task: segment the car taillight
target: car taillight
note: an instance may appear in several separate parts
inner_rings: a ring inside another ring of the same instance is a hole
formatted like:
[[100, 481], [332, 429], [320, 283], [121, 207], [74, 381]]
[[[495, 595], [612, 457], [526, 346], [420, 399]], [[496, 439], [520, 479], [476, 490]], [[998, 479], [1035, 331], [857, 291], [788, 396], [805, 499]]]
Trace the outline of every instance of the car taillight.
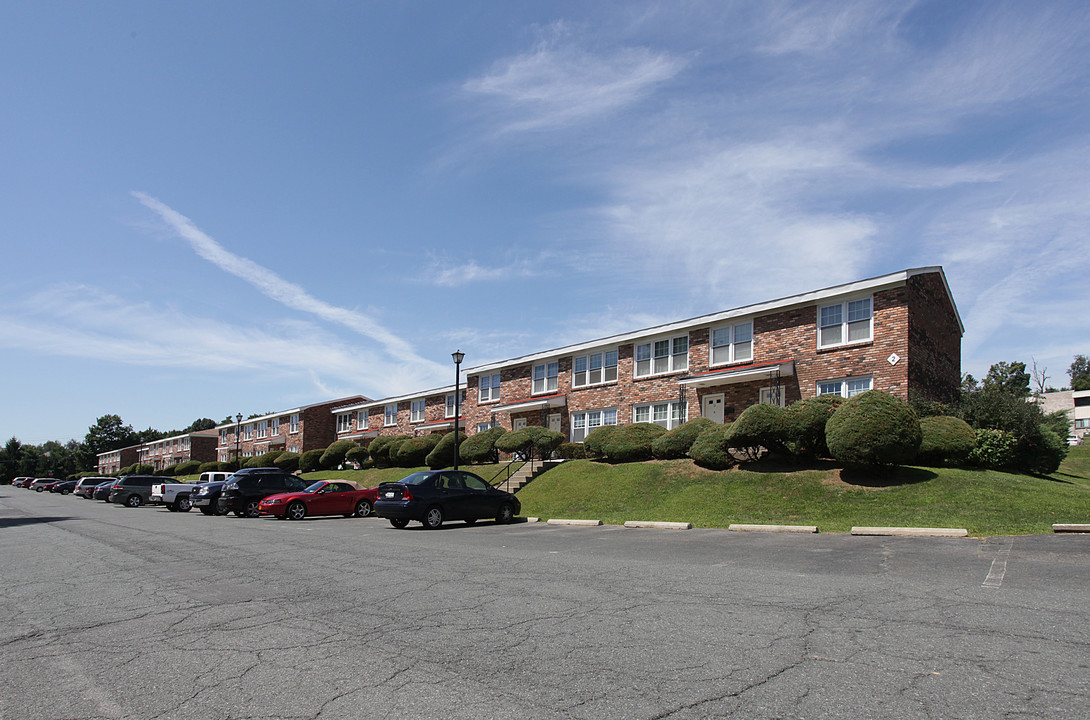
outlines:
[[401, 499], [408, 501], [413, 499], [413, 498], [408, 488], [403, 489], [403, 498]]

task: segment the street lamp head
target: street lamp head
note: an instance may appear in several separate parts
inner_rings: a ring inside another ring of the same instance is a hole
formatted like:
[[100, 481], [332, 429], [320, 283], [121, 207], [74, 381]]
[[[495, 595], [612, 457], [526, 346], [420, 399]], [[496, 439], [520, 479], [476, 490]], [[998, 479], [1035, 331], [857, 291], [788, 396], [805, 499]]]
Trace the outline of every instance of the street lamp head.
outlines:
[[238, 413], [236, 416], [236, 421], [240, 423], [242, 418], [243, 417], [241, 413]]
[[452, 357], [456, 365], [460, 365], [464, 358], [465, 354], [459, 350], [452, 353]]

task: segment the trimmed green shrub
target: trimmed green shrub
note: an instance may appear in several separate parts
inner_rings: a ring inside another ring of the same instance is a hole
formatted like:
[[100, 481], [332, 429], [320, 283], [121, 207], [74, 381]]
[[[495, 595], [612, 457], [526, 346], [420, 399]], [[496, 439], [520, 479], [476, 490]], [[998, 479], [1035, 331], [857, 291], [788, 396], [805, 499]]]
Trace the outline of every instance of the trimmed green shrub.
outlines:
[[198, 466], [197, 472], [202, 473], [208, 472], [221, 471], [221, 463], [217, 461], [208, 462], [202, 463]]
[[594, 429], [585, 436], [583, 443], [586, 457], [590, 459], [600, 459], [605, 457], [604, 445], [618, 428], [616, 425], [605, 425]]
[[559, 433], [540, 426], [529, 425], [523, 428], [506, 433], [495, 440], [495, 446], [499, 451], [509, 453], [517, 453], [525, 457], [529, 457], [530, 453], [539, 458], [544, 459], [548, 458], [552, 451], [563, 442], [563, 436]]
[[1069, 447], [1065, 439], [1049, 429], [1042, 429], [1039, 438], [1031, 442], [1020, 458], [1023, 467], [1033, 473], [1046, 474], [1056, 472], [1068, 453]]
[[245, 463], [244, 467], [251, 468], [255, 468], [274, 467], [276, 459], [285, 451], [279, 450], [272, 450], [257, 456], [252, 457]]
[[826, 457], [830, 455], [826, 441], [826, 423], [836, 409], [845, 401], [838, 395], [826, 394], [798, 401], [787, 407], [784, 416], [788, 449], [796, 456], [805, 458]]
[[[455, 436], [453, 431], [442, 436], [440, 440], [426, 457], [425, 462], [430, 469], [439, 469], [453, 466], [456, 457]], [[464, 435], [459, 431], [460, 438], [464, 440]]]
[[983, 428], [975, 430], [975, 440], [974, 449], [970, 452], [968, 460], [969, 464], [980, 467], [994, 469], [1011, 468], [1015, 464], [1017, 441], [1013, 434], [1003, 430]]
[[786, 452], [787, 427], [785, 409], [777, 405], [762, 403], [746, 407], [731, 425], [726, 437], [729, 448], [741, 451], [754, 460], [759, 456], [761, 447], [773, 452]]
[[239, 470], [241, 467], [239, 458], [232, 458], [232, 459], [219, 463], [221, 471], [232, 472]]
[[199, 461], [193, 460], [188, 461], [177, 464], [174, 468], [174, 475], [179, 476], [194, 474], [198, 472], [201, 464]]
[[556, 450], [555, 455], [560, 458], [568, 460], [575, 459], [586, 459], [586, 453], [583, 443], [562, 443]]
[[370, 455], [369, 449], [361, 446], [357, 446], [348, 450], [345, 455], [345, 461], [348, 463], [354, 463], [359, 466], [361, 466], [369, 459]]
[[840, 462], [868, 465], [897, 465], [911, 462], [918, 452], [922, 438], [919, 421], [915, 413], [904, 401], [880, 390], [870, 390], [849, 399], [836, 409], [826, 424], [826, 441], [832, 456]]
[[725, 470], [734, 466], [738, 461], [731, 455], [727, 442], [727, 435], [730, 429], [730, 424], [719, 425], [713, 423], [713, 426], [706, 429], [699, 434], [689, 450], [689, 454], [697, 465], [714, 470]]
[[628, 425], [620, 426], [609, 437], [602, 448], [609, 462], [616, 463], [639, 462], [652, 459], [652, 444], [654, 440], [666, 434], [666, 429], [659, 425], [651, 423], [636, 423]]
[[395, 466], [396, 451], [399, 444], [410, 436], [404, 435], [384, 435], [376, 438], [372, 441], [368, 447], [371, 458], [377, 467], [381, 468]]
[[395, 466], [409, 468], [424, 465], [428, 454], [437, 446], [441, 439], [440, 434], [429, 434], [421, 436], [407, 438], [399, 444], [395, 460]]
[[301, 457], [298, 453], [288, 452], [282, 452], [273, 462], [274, 466], [283, 471], [289, 473], [294, 473], [299, 470]]
[[346, 454], [349, 450], [360, 446], [355, 441], [346, 439], [336, 441], [327, 447], [320, 459], [320, 466], [325, 470], [336, 469], [344, 463]]
[[678, 426], [653, 440], [651, 447], [653, 457], [657, 459], [677, 459], [687, 457], [690, 449], [698, 436], [708, 428], [717, 426], [716, 422], [704, 417], [697, 417]]
[[321, 469], [320, 460], [325, 450], [319, 449], [315, 449], [302, 453], [299, 459], [299, 470], [303, 473], [315, 472]]
[[168, 466], [153, 471], [153, 475], [164, 477], [173, 475], [173, 466]]
[[132, 469], [130, 474], [146, 475], [150, 475], [154, 474], [154, 470], [153, 465], [137, 463], [131, 466]]
[[950, 466], [959, 466], [966, 463], [975, 446], [975, 433], [969, 424], [958, 418], [949, 416], [932, 416], [919, 419], [922, 439], [916, 463], [935, 467]]
[[498, 451], [495, 446], [496, 440], [508, 432], [505, 428], [497, 426], [465, 437], [463, 433], [459, 448], [459, 455], [461, 460], [467, 463], [493, 463], [498, 461]]

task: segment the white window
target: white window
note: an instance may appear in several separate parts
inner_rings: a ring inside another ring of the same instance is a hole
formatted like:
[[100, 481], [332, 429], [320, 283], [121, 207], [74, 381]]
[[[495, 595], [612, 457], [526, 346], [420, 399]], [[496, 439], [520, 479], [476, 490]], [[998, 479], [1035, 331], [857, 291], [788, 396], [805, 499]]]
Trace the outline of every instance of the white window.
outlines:
[[572, 442], [583, 442], [587, 434], [595, 429], [604, 425], [617, 425], [617, 412], [616, 408], [605, 409], [573, 413], [571, 415], [571, 434]]
[[533, 371], [533, 386], [532, 393], [537, 394], [547, 392], [555, 392], [558, 388], [558, 362], [550, 362], [534, 366]]
[[243, 440], [251, 440], [253, 437], [254, 428], [253, 424], [248, 424], [243, 427]]
[[822, 348], [872, 340], [872, 299], [867, 298], [819, 307], [818, 346]]
[[753, 360], [753, 345], [752, 322], [748, 322], [712, 329], [712, 336], [711, 365]]
[[674, 401], [672, 402], [653, 403], [635, 406], [633, 410], [635, 423], [651, 423], [658, 424], [668, 429], [672, 429], [687, 420], [687, 401]]
[[262, 421], [256, 424], [256, 434], [258, 438], [266, 438], [268, 435], [268, 421]]
[[[446, 394], [446, 409], [445, 418], [454, 418], [456, 411], [455, 393]], [[459, 390], [459, 398], [460, 404], [464, 404], [465, 398], [465, 390]]]
[[270, 433], [273, 435], [279, 435], [280, 423], [280, 418], [275, 418], [270, 421]]
[[299, 449], [300, 448], [296, 445], [292, 445], [288, 447], [288, 451], [294, 453], [298, 453]]
[[483, 432], [499, 425], [499, 423], [495, 421], [491, 421], [487, 422], [477, 423], [477, 433]]
[[860, 377], [839, 379], [819, 382], [817, 386], [817, 395], [832, 394], [847, 398], [866, 392], [872, 388], [872, 378], [868, 376], [866, 377]]
[[230, 434], [228, 429], [220, 429], [220, 445], [226, 444], [228, 436]]
[[397, 424], [397, 404], [389, 404], [385, 406], [384, 416], [384, 426], [392, 426]]
[[479, 402], [487, 402], [498, 401], [500, 398], [501, 377], [498, 373], [490, 376], [480, 376], [479, 381]]
[[299, 414], [292, 414], [290, 417], [289, 433], [294, 434], [299, 432]]
[[635, 377], [642, 377], [687, 369], [688, 343], [688, 335], [671, 338], [656, 340], [649, 343], [635, 345], [636, 356]]
[[759, 400], [759, 404], [765, 404], [778, 405], [781, 407], [786, 407], [786, 389], [781, 386], [772, 386], [760, 389]]
[[573, 368], [572, 383], [573, 387], [581, 387], [596, 384], [616, 381], [618, 373], [618, 350], [610, 350], [604, 352], [594, 353], [573, 358]]
[[416, 423], [425, 421], [425, 399], [419, 399], [417, 400], [413, 400], [411, 404], [411, 411], [410, 422]]
[[337, 420], [337, 433], [343, 433], [351, 431], [352, 427], [352, 417], [351, 413], [343, 413], [337, 415], [336, 422]]

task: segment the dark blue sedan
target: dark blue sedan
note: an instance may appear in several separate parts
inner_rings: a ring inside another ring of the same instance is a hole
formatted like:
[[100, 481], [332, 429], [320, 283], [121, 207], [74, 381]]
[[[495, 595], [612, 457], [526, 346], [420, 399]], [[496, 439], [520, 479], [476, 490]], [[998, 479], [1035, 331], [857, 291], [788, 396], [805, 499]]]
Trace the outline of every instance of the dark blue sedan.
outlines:
[[438, 528], [446, 520], [461, 520], [470, 525], [480, 519], [494, 519], [499, 523], [510, 523], [521, 510], [521, 503], [513, 494], [494, 488], [477, 475], [464, 471], [441, 470], [415, 472], [397, 482], [381, 483], [374, 507], [375, 515], [389, 519], [394, 528], [405, 528], [410, 520], [421, 521], [428, 530]]

